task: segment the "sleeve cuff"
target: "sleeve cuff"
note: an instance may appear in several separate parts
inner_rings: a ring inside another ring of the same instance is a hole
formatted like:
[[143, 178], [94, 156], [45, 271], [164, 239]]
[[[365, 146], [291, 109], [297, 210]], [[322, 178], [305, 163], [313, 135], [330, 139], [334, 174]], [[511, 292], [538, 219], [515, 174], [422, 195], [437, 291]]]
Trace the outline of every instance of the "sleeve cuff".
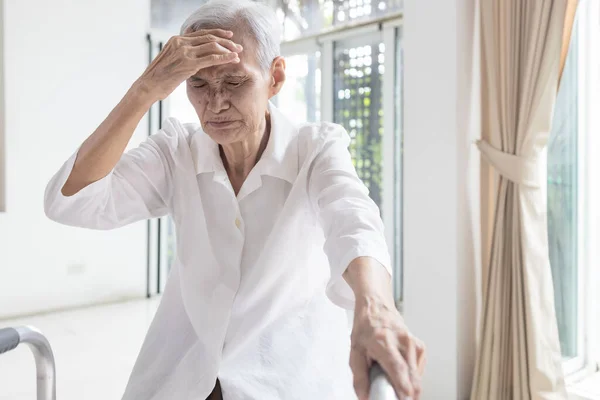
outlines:
[[91, 197], [105, 191], [110, 184], [111, 180], [112, 172], [105, 177], [88, 185], [72, 196], [65, 196], [62, 192], [62, 188], [69, 177], [72, 171], [78, 155], [79, 149], [69, 158], [52, 178], [46, 187], [44, 199], [46, 214], [52, 219], [59, 219], [63, 211], [73, 204], [83, 199]]
[[378, 261], [388, 272], [392, 276], [391, 262], [389, 254], [386, 250], [378, 250], [370, 248], [359, 248], [349, 251], [340, 263], [332, 269], [331, 277], [326, 288], [326, 294], [331, 301], [338, 306], [345, 309], [353, 310], [355, 306], [355, 297], [351, 288], [343, 277], [343, 274], [353, 260], [359, 257], [370, 257]]

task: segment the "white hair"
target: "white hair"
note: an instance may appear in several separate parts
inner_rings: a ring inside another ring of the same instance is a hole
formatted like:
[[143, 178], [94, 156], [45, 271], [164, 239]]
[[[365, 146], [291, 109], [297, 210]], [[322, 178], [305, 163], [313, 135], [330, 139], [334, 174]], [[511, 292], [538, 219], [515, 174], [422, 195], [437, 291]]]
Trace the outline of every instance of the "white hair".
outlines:
[[274, 10], [262, 3], [249, 0], [210, 0], [190, 15], [181, 27], [181, 34], [190, 31], [194, 32], [203, 29], [223, 29], [230, 30], [242, 28], [253, 37], [256, 47], [256, 60], [265, 72], [270, 70], [273, 60], [280, 55], [281, 28]]

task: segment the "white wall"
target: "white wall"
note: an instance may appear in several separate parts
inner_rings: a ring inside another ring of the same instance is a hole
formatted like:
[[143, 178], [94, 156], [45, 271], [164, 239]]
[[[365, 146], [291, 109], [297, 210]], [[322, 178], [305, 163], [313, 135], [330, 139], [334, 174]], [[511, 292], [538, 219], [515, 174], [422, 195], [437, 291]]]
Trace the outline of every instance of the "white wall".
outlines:
[[428, 367], [423, 381], [424, 399], [445, 400], [469, 398], [476, 347], [478, 273], [480, 261], [479, 202], [479, 155], [472, 142], [479, 136], [479, 53], [477, 37], [476, 0], [405, 1], [404, 28], [404, 112], [405, 118], [404, 157], [404, 304], [406, 321], [411, 330], [425, 341], [428, 348]]
[[[6, 130], [6, 213], [0, 213], [0, 318], [22, 314], [141, 296], [145, 295], [146, 253], [146, 226], [144, 222], [112, 232], [97, 232], [61, 226], [46, 219], [43, 210], [43, 194], [46, 183], [63, 162], [103, 119], [143, 70], [148, 61], [146, 37], [150, 18], [149, 0], [27, 0], [4, 0], [4, 41]], [[146, 134], [146, 123], [141, 123], [134, 140], [139, 142]]]

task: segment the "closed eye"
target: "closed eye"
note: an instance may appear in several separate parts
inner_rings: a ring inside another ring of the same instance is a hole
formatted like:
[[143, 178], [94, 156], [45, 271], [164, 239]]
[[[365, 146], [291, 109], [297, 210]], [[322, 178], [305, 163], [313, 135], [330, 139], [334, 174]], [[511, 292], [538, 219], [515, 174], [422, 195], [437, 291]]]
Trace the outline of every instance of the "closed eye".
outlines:
[[229, 81], [225, 83], [228, 85], [228, 86], [236, 88], [241, 86], [243, 83], [244, 82], [239, 82]]
[[190, 83], [191, 86], [195, 88], [201, 88], [206, 86], [206, 82], [201, 80], [191, 80]]

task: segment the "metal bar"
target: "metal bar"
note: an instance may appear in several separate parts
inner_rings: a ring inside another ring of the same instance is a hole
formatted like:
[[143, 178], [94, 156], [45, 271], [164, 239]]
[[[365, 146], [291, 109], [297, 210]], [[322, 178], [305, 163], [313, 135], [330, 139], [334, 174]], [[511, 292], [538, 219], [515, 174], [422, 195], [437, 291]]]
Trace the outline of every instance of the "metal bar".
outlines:
[[[157, 286], [156, 290], [157, 294], [161, 294], [161, 248], [161, 244], [162, 236], [161, 238], [162, 222], [162, 218], [158, 218], [157, 231], [157, 241], [158, 239], [157, 248]], [[163, 108], [164, 108], [163, 100], [158, 101], [158, 129], [161, 130], [164, 116], [163, 114], [164, 112]], [[162, 40], [159, 44], [159, 54], [163, 48], [163, 44]]]
[[[383, 97], [383, 132], [382, 145], [383, 165], [382, 204], [381, 208], [385, 229], [385, 235], [387, 244], [393, 259], [392, 258], [394, 277], [397, 273], [398, 261], [395, 256], [396, 256], [395, 230], [397, 229], [395, 222], [395, 205], [398, 200], [395, 196], [396, 160], [400, 155], [395, 152], [396, 131], [395, 127], [396, 123], [395, 96], [396, 78], [395, 74], [396, 46], [396, 28], [385, 28], [382, 33], [382, 40], [385, 46], [385, 54], [382, 95]], [[397, 288], [394, 290], [396, 298], [398, 293]]]
[[[151, 230], [151, 221], [146, 221], [147, 229], [147, 237], [146, 260], [146, 297], [149, 298], [151, 297], [150, 279], [150, 269], [151, 259], [150, 252]], [[152, 64], [153, 56], [153, 44], [152, 37], [149, 33], [147, 36], [148, 46], [148, 65]], [[147, 113], [148, 123], [148, 128], [147, 137], [152, 135], [153, 122], [152, 121], [152, 107], [150, 107]]]
[[54, 356], [50, 344], [44, 335], [36, 329], [31, 327], [17, 327], [0, 329], [0, 354], [5, 353], [14, 349], [20, 344], [24, 343], [28, 345], [33, 353], [36, 365], [37, 383], [37, 400], [56, 400], [56, 386], [55, 365]]
[[298, 43], [324, 42], [329, 41], [343, 40], [345, 37], [367, 33], [380, 30], [379, 25], [392, 25], [397, 26], [402, 25], [403, 17], [403, 12], [398, 12], [388, 16], [357, 22], [335, 27], [317, 34], [305, 35], [301, 38], [282, 43], [288, 46], [292, 46]]
[[322, 76], [321, 83], [322, 81], [321, 96], [321, 121], [333, 121], [334, 113], [334, 83], [333, 85], [334, 67], [333, 63], [334, 57], [334, 45], [332, 41], [330, 41], [323, 44], [321, 56]]
[[151, 258], [150, 254], [151, 238], [151, 223], [148, 219], [146, 222], [147, 237], [146, 244], [146, 298], [151, 298], [150, 279], [150, 263]]
[[396, 176], [394, 181], [395, 199], [394, 208], [395, 232], [394, 243], [396, 267], [397, 267], [395, 278], [395, 296], [397, 307], [402, 314], [403, 288], [403, 272], [404, 270], [403, 261], [403, 173], [404, 169], [403, 164], [404, 155], [403, 148], [403, 139], [404, 135], [403, 122], [404, 114], [403, 107], [404, 103], [403, 96], [403, 59], [402, 32], [401, 28], [396, 28], [395, 59], [395, 88], [394, 101], [396, 114], [395, 119], [395, 141], [394, 145], [396, 157], [395, 158], [395, 168]]

